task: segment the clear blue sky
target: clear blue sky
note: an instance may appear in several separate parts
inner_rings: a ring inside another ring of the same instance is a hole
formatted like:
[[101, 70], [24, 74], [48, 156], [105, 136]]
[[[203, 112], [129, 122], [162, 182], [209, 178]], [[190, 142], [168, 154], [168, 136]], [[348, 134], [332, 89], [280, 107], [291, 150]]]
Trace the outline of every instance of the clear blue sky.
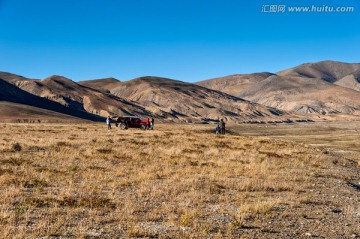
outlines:
[[[41, 79], [54, 74], [62, 75], [77, 81], [111, 76], [123, 80], [148, 75], [161, 76], [191, 82], [232, 74], [266, 71], [274, 72], [303, 63], [324, 60], [335, 60], [356, 63], [360, 62], [360, 0], [252, 0], [248, 1], [236, 0], [0, 0], [0, 71], [4, 71]], [[356, 11], [352, 13], [261, 13], [263, 4], [270, 5], [282, 4], [288, 6], [353, 6]]]

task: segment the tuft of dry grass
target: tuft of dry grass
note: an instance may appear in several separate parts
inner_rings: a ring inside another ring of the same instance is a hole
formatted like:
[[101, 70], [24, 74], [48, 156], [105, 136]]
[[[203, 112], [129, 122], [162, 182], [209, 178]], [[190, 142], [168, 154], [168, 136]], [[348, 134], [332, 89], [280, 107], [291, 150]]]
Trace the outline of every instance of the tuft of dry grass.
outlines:
[[12, 146], [12, 150], [15, 152], [18, 152], [22, 150], [22, 146], [18, 143], [14, 143]]

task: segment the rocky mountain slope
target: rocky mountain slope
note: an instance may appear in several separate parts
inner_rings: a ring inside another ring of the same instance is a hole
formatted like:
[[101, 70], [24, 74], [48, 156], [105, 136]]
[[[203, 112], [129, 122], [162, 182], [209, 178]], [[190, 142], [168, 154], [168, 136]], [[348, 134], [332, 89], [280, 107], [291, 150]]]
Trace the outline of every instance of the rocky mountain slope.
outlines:
[[62, 105], [67, 109], [105, 117], [109, 115], [113, 117], [124, 115], [136, 115], [140, 117], [147, 117], [152, 116], [161, 121], [172, 122], [197, 122], [207, 120], [217, 120], [224, 118], [229, 121], [236, 122], [250, 121], [259, 119], [264, 120], [286, 120], [290, 115], [283, 111], [253, 103], [227, 94], [222, 92], [212, 90], [192, 84], [174, 80], [156, 77], [144, 77], [125, 82], [121, 82], [112, 78], [89, 81], [77, 83], [67, 78], [55, 75], [42, 80], [34, 80], [8, 73], [0, 73], [6, 83], [12, 87], [35, 97]]
[[287, 70], [281, 71], [275, 74], [269, 73], [262, 73], [242, 75], [235, 75], [198, 82], [197, 84], [202, 86], [221, 91], [252, 101], [268, 106], [298, 114], [315, 114], [320, 115], [339, 114], [360, 115], [360, 93], [358, 92], [360, 88], [359, 82], [360, 76], [360, 64], [351, 64], [329, 61], [321, 62], [301, 65]]
[[277, 74], [281, 76], [298, 76], [306, 78], [319, 78], [324, 80], [330, 83], [333, 83], [345, 77], [346, 76], [354, 74], [360, 70], [360, 64], [354, 64], [332, 61], [322, 61], [320, 62], [303, 64], [289, 69], [278, 72]]
[[114, 78], [104, 78], [102, 79], [91, 80], [83, 81], [79, 81], [78, 84], [91, 88], [95, 89], [109, 93], [111, 89], [112, 89], [120, 85], [121, 83], [122, 82]]
[[55, 118], [66, 119], [72, 119], [77, 118], [82, 119], [93, 120], [91, 121], [101, 120], [101, 117], [86, 112], [68, 108], [58, 103], [45, 98], [40, 97], [23, 90], [8, 82], [0, 79], [0, 105], [1, 119], [16, 119], [14, 118], [23, 119], [32, 119], [36, 118], [43, 119]]
[[360, 64], [354, 64], [332, 61], [322, 61], [322, 62], [302, 64], [302, 65], [276, 73], [281, 76], [299, 76], [307, 78], [316, 78], [321, 79], [334, 84], [359, 91], [360, 87]]
[[[352, 64], [330, 61], [310, 63], [275, 73], [266, 72], [251, 74], [241, 74], [212, 79], [194, 84], [165, 78], [148, 76], [122, 82], [113, 78], [108, 78], [79, 82], [75, 82], [65, 77], [54, 75], [42, 80], [31, 79], [10, 73], [0, 72], [0, 76], [2, 87], [0, 91], [3, 96], [0, 100], [19, 104], [23, 104], [77, 117], [91, 119], [100, 119], [107, 116], [136, 115], [143, 118], [152, 116], [163, 122], [193, 122], [216, 121], [222, 118], [232, 122], [265, 121], [286, 121], [290, 119], [315, 119], [335, 116], [352, 118], [360, 115], [360, 64]], [[21, 92], [8, 94], [19, 90]], [[60, 106], [61, 111], [56, 110]]]
[[8, 80], [18, 87], [20, 89], [32, 94], [58, 103], [68, 108], [97, 115], [104, 117], [128, 114], [133, 114], [146, 115], [148, 113], [143, 107], [110, 94], [105, 93], [79, 84], [71, 80], [61, 76], [52, 76], [42, 80], [28, 80], [30, 79], [16, 77]]
[[121, 85], [110, 90], [111, 93], [122, 98], [135, 102], [144, 106], [150, 112], [158, 117], [169, 120], [174, 119], [179, 119], [183, 121], [188, 121], [204, 119], [218, 120], [223, 117], [228, 120], [235, 121], [251, 120], [258, 118], [270, 118], [288, 115], [285, 112], [253, 103], [231, 95], [192, 84], [164, 78], [154, 77], [141, 77], [122, 83]]

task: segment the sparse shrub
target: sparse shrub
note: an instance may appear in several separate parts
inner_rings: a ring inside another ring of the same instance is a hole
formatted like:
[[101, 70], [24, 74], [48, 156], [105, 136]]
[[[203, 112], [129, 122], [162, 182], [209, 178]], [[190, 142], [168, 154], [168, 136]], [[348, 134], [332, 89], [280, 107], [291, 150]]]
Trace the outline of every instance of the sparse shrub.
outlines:
[[231, 149], [231, 147], [228, 143], [224, 142], [217, 142], [216, 145], [217, 148]]
[[58, 142], [52, 146], [55, 150], [56, 151], [58, 152], [62, 149], [68, 147], [69, 149], [72, 145], [69, 143], [62, 141], [60, 141]]
[[67, 138], [70, 140], [74, 140], [79, 136], [76, 134], [72, 134]]
[[56, 143], [56, 146], [63, 147], [70, 146], [72, 145], [68, 143], [63, 141], [60, 141]]
[[70, 169], [72, 172], [76, 172], [77, 171], [79, 167], [76, 165], [72, 165], [70, 168]]
[[132, 140], [129, 140], [131, 144], [137, 145], [140, 146], [145, 146], [149, 144], [149, 142], [143, 141], [139, 141], [134, 139], [130, 139]]
[[216, 183], [212, 183], [209, 188], [209, 193], [212, 194], [220, 194], [223, 192], [221, 191], [225, 189], [225, 187], [224, 186]]
[[67, 196], [60, 200], [58, 202], [60, 206], [77, 207], [99, 208], [109, 208], [116, 209], [116, 204], [112, 203], [110, 199], [101, 197], [97, 195], [94, 195], [90, 196], [85, 196], [81, 197]]
[[2, 163], [5, 164], [9, 164], [15, 166], [19, 166], [24, 163], [24, 160], [20, 158], [16, 157], [17, 158], [13, 157], [11, 157], [8, 159], [2, 160]]
[[189, 161], [190, 165], [193, 166], [198, 166], [199, 164], [199, 162], [197, 161]]
[[140, 152], [139, 156], [142, 157], [147, 157], [150, 155], [146, 152]]
[[275, 205], [275, 202], [264, 202], [258, 201], [260, 202], [249, 204], [245, 204], [240, 207], [239, 210], [240, 213], [247, 213], [262, 214], [264, 215], [268, 213], [272, 210]]
[[107, 169], [104, 167], [97, 166], [93, 165], [90, 165], [88, 168], [92, 170], [99, 170], [104, 171]]
[[99, 153], [108, 154], [112, 153], [112, 149], [106, 148], [100, 148], [102, 149], [97, 149], [97, 150]]
[[191, 154], [194, 153], [199, 154], [203, 152], [202, 150], [196, 149], [184, 149], [183, 148], [182, 153], [187, 153]]
[[150, 232], [149, 232], [137, 225], [133, 226], [131, 226], [127, 231], [128, 236], [132, 238], [158, 238], [158, 236], [156, 235], [154, 235]]
[[46, 207], [50, 205], [50, 203], [54, 202], [56, 200], [54, 200], [50, 198], [36, 198], [28, 197], [30, 198], [26, 198], [24, 202], [25, 202], [26, 205], [29, 205], [37, 207]]
[[9, 174], [13, 174], [14, 173], [13, 170], [9, 169], [1, 169], [0, 167], [0, 175]]
[[206, 148], [208, 147], [204, 144], [194, 144], [194, 146], [196, 146], [198, 148]]
[[0, 216], [0, 225], [6, 225], [8, 222], [8, 220], [6, 216]]
[[268, 140], [260, 140], [259, 143], [263, 144], [270, 143], [272, 143]]
[[190, 218], [192, 217], [186, 214], [185, 214], [181, 216], [179, 220], [180, 225], [186, 227], [191, 225], [192, 218]]
[[282, 158], [282, 156], [274, 152], [271, 152], [259, 151], [259, 154], [264, 154], [269, 157], [280, 158]]
[[46, 150], [46, 147], [36, 146], [29, 146], [28, 149], [30, 151], [42, 151]]
[[48, 185], [47, 181], [40, 179], [34, 179], [30, 181], [24, 183], [23, 186], [26, 188], [35, 188], [41, 190]]
[[20, 205], [16, 205], [18, 206], [15, 206], [14, 211], [16, 216], [18, 216], [25, 213], [27, 209], [26, 207]]
[[12, 150], [15, 152], [18, 152], [22, 150], [22, 146], [18, 143], [14, 143], [12, 146]]
[[233, 215], [232, 218], [231, 227], [235, 229], [244, 227], [245, 225], [245, 220], [244, 216], [240, 215]]

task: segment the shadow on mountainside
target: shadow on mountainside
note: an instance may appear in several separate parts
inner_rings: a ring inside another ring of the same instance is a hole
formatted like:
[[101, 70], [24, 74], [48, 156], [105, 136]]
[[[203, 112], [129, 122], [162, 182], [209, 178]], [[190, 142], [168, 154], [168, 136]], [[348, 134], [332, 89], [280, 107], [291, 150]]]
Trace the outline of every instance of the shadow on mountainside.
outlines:
[[75, 117], [93, 121], [103, 121], [105, 118], [86, 112], [75, 109], [71, 109], [60, 104], [56, 102], [40, 97], [29, 93], [1, 79], [0, 80], [0, 87], [3, 91], [0, 91], [0, 101], [5, 101], [27, 105], [44, 109], [64, 114]]

